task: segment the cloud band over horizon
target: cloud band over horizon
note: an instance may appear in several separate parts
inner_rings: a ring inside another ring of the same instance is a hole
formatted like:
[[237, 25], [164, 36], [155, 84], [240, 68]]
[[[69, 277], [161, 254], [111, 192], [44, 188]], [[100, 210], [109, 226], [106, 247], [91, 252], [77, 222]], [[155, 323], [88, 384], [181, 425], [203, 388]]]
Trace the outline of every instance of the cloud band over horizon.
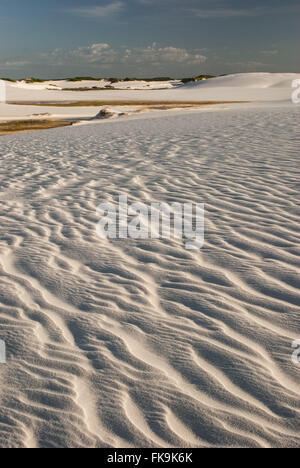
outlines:
[[0, 75], [25, 76], [44, 76], [51, 74], [61, 77], [73, 74], [100, 75], [104, 73], [117, 76], [152, 76], [156, 75], [187, 76], [203, 72], [216, 74], [245, 71], [299, 71], [297, 47], [299, 36], [299, 26], [300, 4], [294, 0], [265, 0], [248, 2], [241, 0], [137, 0], [56, 0], [40, 2], [36, 0], [17, 0], [13, 2], [2, 0], [0, 8]]

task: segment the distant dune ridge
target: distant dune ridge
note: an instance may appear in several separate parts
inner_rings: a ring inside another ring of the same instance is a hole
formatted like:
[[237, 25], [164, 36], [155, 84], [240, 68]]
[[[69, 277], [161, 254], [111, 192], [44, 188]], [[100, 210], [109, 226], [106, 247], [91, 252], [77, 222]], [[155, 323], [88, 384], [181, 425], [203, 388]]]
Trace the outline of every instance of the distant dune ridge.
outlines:
[[[90, 119], [100, 112], [99, 108], [57, 108], [0, 104], [1, 119], [30, 118], [37, 112], [43, 121], [47, 112], [54, 118], [87, 118], [83, 125], [1, 136], [0, 195], [0, 339], [6, 343], [7, 364], [0, 364], [0, 446], [40, 448], [163, 447], [300, 447], [300, 403], [299, 390], [300, 366], [292, 356], [297, 354], [292, 346], [300, 337], [300, 272], [299, 127], [300, 107], [291, 102], [292, 82], [299, 74], [258, 74], [228, 76], [161, 90], [138, 90], [70, 92], [46, 90], [49, 83], [8, 83], [8, 101], [66, 101], [111, 99], [165, 101], [252, 101], [236, 104], [220, 104], [195, 110], [154, 110], [111, 119]], [[205, 203], [205, 242], [202, 250], [186, 251], [182, 239], [104, 240], [96, 236], [97, 206], [104, 201], [117, 202], [119, 194], [127, 194], [130, 202]]]
[[[92, 118], [99, 112], [99, 102], [102, 102], [104, 107], [123, 102], [132, 106], [137, 102], [168, 103], [180, 102], [199, 103], [205, 101], [216, 102], [233, 101], [266, 102], [270, 104], [276, 102], [290, 102], [293, 90], [292, 85], [294, 80], [300, 79], [300, 74], [288, 73], [249, 73], [243, 74], [231, 75], [190, 83], [184, 85], [179, 81], [159, 82], [139, 81], [122, 81], [114, 83], [107, 81], [49, 81], [33, 83], [24, 81], [16, 82], [6, 82], [7, 102], [15, 105], [7, 105], [1, 104], [0, 115], [0, 120], [9, 119], [31, 118], [38, 111], [34, 104], [39, 104], [39, 113], [47, 113], [56, 118]], [[64, 91], [64, 88], [87, 89], [91, 91]], [[93, 90], [94, 86], [103, 88], [112, 86], [117, 89]], [[60, 107], [50, 107], [47, 103], [60, 103]], [[26, 110], [17, 104], [26, 103]], [[68, 103], [69, 107], [64, 108], [63, 103]], [[89, 101], [90, 105], [83, 106]], [[75, 105], [81, 103], [79, 107]], [[96, 106], [98, 110], [92, 108]]]

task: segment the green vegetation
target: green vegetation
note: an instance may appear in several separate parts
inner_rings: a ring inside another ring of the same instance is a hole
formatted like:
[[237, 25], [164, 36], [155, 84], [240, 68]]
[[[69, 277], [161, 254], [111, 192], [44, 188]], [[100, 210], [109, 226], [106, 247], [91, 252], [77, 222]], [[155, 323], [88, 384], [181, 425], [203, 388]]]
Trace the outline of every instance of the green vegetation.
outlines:
[[210, 79], [217, 77], [214, 75], [207, 75], [203, 74], [205, 75], [200, 75], [196, 77], [195, 76], [195, 81], [198, 81]]
[[127, 82], [134, 81], [132, 82], [137, 81], [153, 82], [168, 81], [172, 81], [173, 79], [169, 77], [163, 77], [145, 78], [127, 77], [126, 78], [122, 80], [118, 80], [121, 81]]
[[[155, 82], [180, 81], [183, 83], [187, 83], [209, 79], [214, 78], [217, 76], [206, 74], [202, 74], [195, 77], [184, 78], [182, 79], [177, 79], [169, 77], [156, 77], [148, 78], [126, 77], [125, 79], [119, 78], [97, 78], [89, 76], [80, 76], [66, 79], [70, 82], [93, 81], [106, 81], [111, 83], [111, 85], [121, 82], [127, 82], [134, 81], [138, 82], [142, 81], [147, 82]], [[47, 81], [64, 81], [61, 79], [53, 79], [49, 80], [30, 77], [32, 78], [26, 78], [23, 80], [27, 83], [43, 83]], [[8, 78], [2, 78], [0, 79], [15, 83], [19, 80]], [[224, 74], [219, 76], [225, 76]], [[98, 89], [96, 87], [93, 89]], [[108, 84], [106, 88], [109, 86]], [[100, 89], [104, 88], [99, 88]]]
[[152, 78], [147, 78], [143, 81], [149, 82], [154, 81], [152, 82], [159, 81], [157, 82], [162, 81], [172, 81], [173, 79], [169, 77], [156, 77]]
[[[67, 88], [62, 88], [62, 91], [70, 91], [77, 92], [96, 91], [104, 91], [111, 90], [115, 90], [117, 89], [112, 86], [108, 85], [104, 87], [99, 87], [95, 86], [91, 87], [85, 87]], [[51, 90], [56, 91], [56, 89], [48, 89]]]
[[156, 82], [163, 81], [172, 81], [173, 79], [174, 78], [166, 77], [142, 78], [132, 77], [126, 77], [125, 79], [113, 77], [109, 78], [98, 78], [92, 77], [86, 76], [88, 77], [76, 77], [70, 78], [66, 81], [72, 82], [87, 81], [100, 81], [105, 80], [113, 84], [122, 81], [128, 82], [131, 81], [138, 81], [153, 82], [158, 81]]
[[200, 81], [209, 79], [217, 77], [213, 75], [198, 75], [200, 76], [189, 78], [184, 78], [180, 81], [185, 84], [187, 83]]
[[101, 81], [102, 79], [103, 78], [86, 77], [72, 77], [74, 78], [70, 78], [66, 81], [72, 82], [89, 81]]
[[47, 80], [39, 79], [33, 77], [31, 78], [25, 78], [24, 81], [29, 84], [32, 83], [43, 83]]
[[8, 81], [9, 82], [15, 83], [18, 81], [13, 79], [7, 78], [0, 78], [0, 80]]
[[195, 78], [184, 78], [181, 80], [183, 84], [186, 84], [191, 82], [195, 82]]

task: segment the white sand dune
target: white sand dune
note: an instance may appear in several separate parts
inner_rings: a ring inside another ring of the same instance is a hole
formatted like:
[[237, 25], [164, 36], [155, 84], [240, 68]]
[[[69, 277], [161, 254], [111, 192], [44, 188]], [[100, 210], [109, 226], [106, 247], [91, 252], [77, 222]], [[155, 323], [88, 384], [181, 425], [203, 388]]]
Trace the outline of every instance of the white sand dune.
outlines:
[[291, 82], [295, 79], [299, 78], [299, 74], [289, 73], [242, 73], [240, 74], [228, 75], [217, 77], [213, 79], [208, 80], [201, 82], [193, 83], [188, 86], [199, 86], [207, 88], [220, 86], [218, 87], [248, 88], [263, 89], [275, 87], [284, 88], [291, 88]]
[[[74, 82], [63, 81], [39, 83], [27, 83], [23, 82], [13, 83], [7, 82], [7, 101], [12, 102], [48, 102], [101, 101], [106, 102], [118, 101], [169, 102], [194, 102], [211, 101], [215, 102], [234, 101], [246, 101], [258, 106], [259, 102], [265, 105], [284, 104], [291, 104], [292, 84], [293, 80], [300, 79], [300, 74], [288, 73], [283, 74], [265, 73], [250, 73], [246, 74], [230, 75], [179, 86], [178, 82], [151, 83], [141, 82], [122, 82], [114, 84], [119, 90], [93, 91], [63, 91], [62, 89], [67, 87], [74, 88], [91, 88], [95, 86], [105, 86], [107, 82], [84, 81]], [[15, 119], [32, 119], [36, 113], [49, 114], [54, 118], [64, 118], [85, 119], [95, 117], [98, 113], [100, 108], [90, 107], [58, 107], [29, 105], [25, 106], [0, 104], [0, 120]], [[164, 86], [170, 89], [156, 89]], [[134, 109], [128, 108], [129, 113]], [[121, 113], [122, 109], [115, 109]], [[50, 85], [53, 89], [49, 90]]]
[[[75, 91], [51, 90], [47, 89], [52, 82], [41, 84], [31, 84], [21, 83], [15, 84], [7, 83], [7, 97], [9, 101], [68, 101], [91, 100], [140, 100], [185, 101], [189, 100], [193, 101], [210, 100], [219, 101], [229, 100], [238, 101], [242, 100], [253, 101], [280, 101], [290, 99], [292, 82], [295, 79], [300, 79], [300, 74], [249, 73], [225, 76], [180, 86], [177, 84], [164, 84], [171, 89], [155, 89], [163, 85], [155, 82], [148, 84], [150, 89], [145, 89], [144, 84], [140, 85], [128, 83], [122, 83], [114, 85], [119, 90], [91, 91]], [[74, 83], [72, 87], [93, 87], [96, 82], [82, 82]], [[62, 88], [71, 87], [73, 83], [65, 82], [55, 82]], [[123, 89], [124, 86], [133, 87], [138, 89]], [[95, 86], [100, 86], [98, 81]]]
[[[300, 274], [299, 127], [300, 107], [295, 105], [252, 105], [221, 111], [195, 112], [99, 122], [95, 124], [1, 137], [0, 196], [0, 336], [7, 344], [8, 363], [0, 366], [0, 447], [300, 447], [300, 407], [299, 388], [300, 366], [292, 362], [292, 342], [299, 337]], [[205, 244], [202, 250], [186, 251], [181, 240], [100, 240], [96, 234], [96, 207], [104, 200], [116, 200], [120, 193], [129, 195], [130, 202], [203, 202], [206, 206]], [[199, 89], [212, 88], [208, 82], [199, 84]]]

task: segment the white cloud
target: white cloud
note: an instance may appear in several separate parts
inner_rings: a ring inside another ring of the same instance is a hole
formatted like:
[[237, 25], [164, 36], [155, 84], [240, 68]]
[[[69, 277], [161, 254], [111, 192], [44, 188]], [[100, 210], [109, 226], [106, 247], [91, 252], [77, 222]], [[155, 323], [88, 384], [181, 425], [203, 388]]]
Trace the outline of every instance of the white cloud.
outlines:
[[127, 49], [125, 54], [122, 59], [123, 62], [140, 63], [144, 62], [159, 66], [165, 63], [173, 63], [195, 65], [203, 63], [207, 60], [207, 57], [201, 54], [196, 51], [189, 51], [186, 49], [181, 48], [177, 48], [173, 46], [164, 47], [160, 47], [155, 43], [151, 44], [153, 45], [143, 48], [136, 48], [132, 50]]
[[57, 65], [70, 64], [80, 65], [85, 63], [96, 66], [96, 65], [115, 64], [121, 63], [131, 65], [142, 64], [156, 66], [162, 66], [167, 63], [169, 64], [190, 65], [197, 65], [203, 63], [207, 60], [206, 56], [202, 55], [200, 50], [189, 50], [182, 48], [177, 48], [173, 46], [160, 47], [155, 43], [147, 47], [126, 48], [122, 48], [118, 50], [114, 49], [107, 43], [97, 43], [87, 46], [82, 46], [72, 50], [66, 51], [58, 48], [49, 54], [43, 54], [43, 59], [48, 59], [49, 62]]
[[235, 67], [235, 68], [238, 67], [241, 71], [246, 72], [254, 72], [263, 70], [271, 67], [272, 65], [257, 61], [250, 61], [246, 62], [232, 62], [228, 64]]
[[123, 2], [117, 1], [107, 5], [99, 6], [99, 5], [84, 7], [72, 8], [65, 11], [78, 15], [82, 17], [93, 18], [104, 18], [115, 15], [121, 11], [123, 7]]
[[261, 62], [253, 61], [249, 61], [247, 64], [248, 69], [250, 70], [254, 70], [254, 71], [258, 69], [266, 67], [266, 64]]
[[72, 50], [67, 51], [60, 49], [56, 49], [49, 54], [42, 54], [43, 59], [47, 59], [50, 63], [55, 65], [72, 64], [78, 65], [86, 63], [93, 65], [102, 64], [110, 64], [114, 63], [118, 54], [115, 50], [111, 48], [109, 44], [105, 43], [97, 43], [87, 46], [82, 46]]
[[203, 19], [226, 19], [244, 17], [252, 17], [268, 15], [280, 15], [286, 13], [299, 13], [300, 9], [300, 5], [288, 5], [284, 4], [280, 5], [275, 5], [271, 7], [267, 5], [255, 6], [240, 7], [236, 7], [224, 4], [222, 6], [222, 2], [216, 1], [214, 7], [210, 8], [200, 7], [192, 8], [186, 7], [188, 8], [183, 7], [185, 11], [193, 14]]
[[254, 16], [259, 16], [262, 12], [262, 8], [237, 9], [233, 8], [232, 9], [228, 8], [221, 8], [219, 9], [191, 9], [191, 11], [197, 16], [204, 19], [217, 18], [225, 18], [223, 19], [230, 18], [241, 17]]
[[84, 47], [80, 47], [70, 52], [70, 56], [76, 58], [80, 58], [90, 63], [112, 63], [116, 60], [117, 52], [110, 47], [108, 43], [96, 43], [89, 46]]
[[9, 68], [7, 69], [14, 68], [22, 68], [22, 67], [30, 64], [30, 62], [28, 61], [5, 61], [5, 62], [0, 64], [0, 67], [3, 68]]
[[84, 46], [80, 46], [74, 49], [66, 50], [58, 48], [50, 52], [38, 53], [31, 57], [31, 61], [20, 61], [12, 59], [1, 64], [0, 67], [4, 69], [21, 69], [29, 65], [34, 68], [37, 67], [51, 67], [52, 72], [57, 67], [72, 68], [74, 70], [81, 69], [91, 70], [111, 69], [113, 70], [122, 64], [123, 69], [130, 71], [138, 69], [140, 74], [142, 69], [147, 73], [152, 69], [163, 70], [167, 66], [172, 66], [177, 68], [182, 71], [188, 66], [197, 66], [206, 62], [207, 58], [203, 53], [203, 49], [193, 49], [179, 48], [171, 45], [162, 47], [155, 43], [145, 47], [126, 48], [126, 46], [122, 46], [116, 49], [106, 42], [100, 42]]
[[262, 50], [260, 53], [264, 55], [271, 56], [277, 55], [280, 52], [277, 50]]

